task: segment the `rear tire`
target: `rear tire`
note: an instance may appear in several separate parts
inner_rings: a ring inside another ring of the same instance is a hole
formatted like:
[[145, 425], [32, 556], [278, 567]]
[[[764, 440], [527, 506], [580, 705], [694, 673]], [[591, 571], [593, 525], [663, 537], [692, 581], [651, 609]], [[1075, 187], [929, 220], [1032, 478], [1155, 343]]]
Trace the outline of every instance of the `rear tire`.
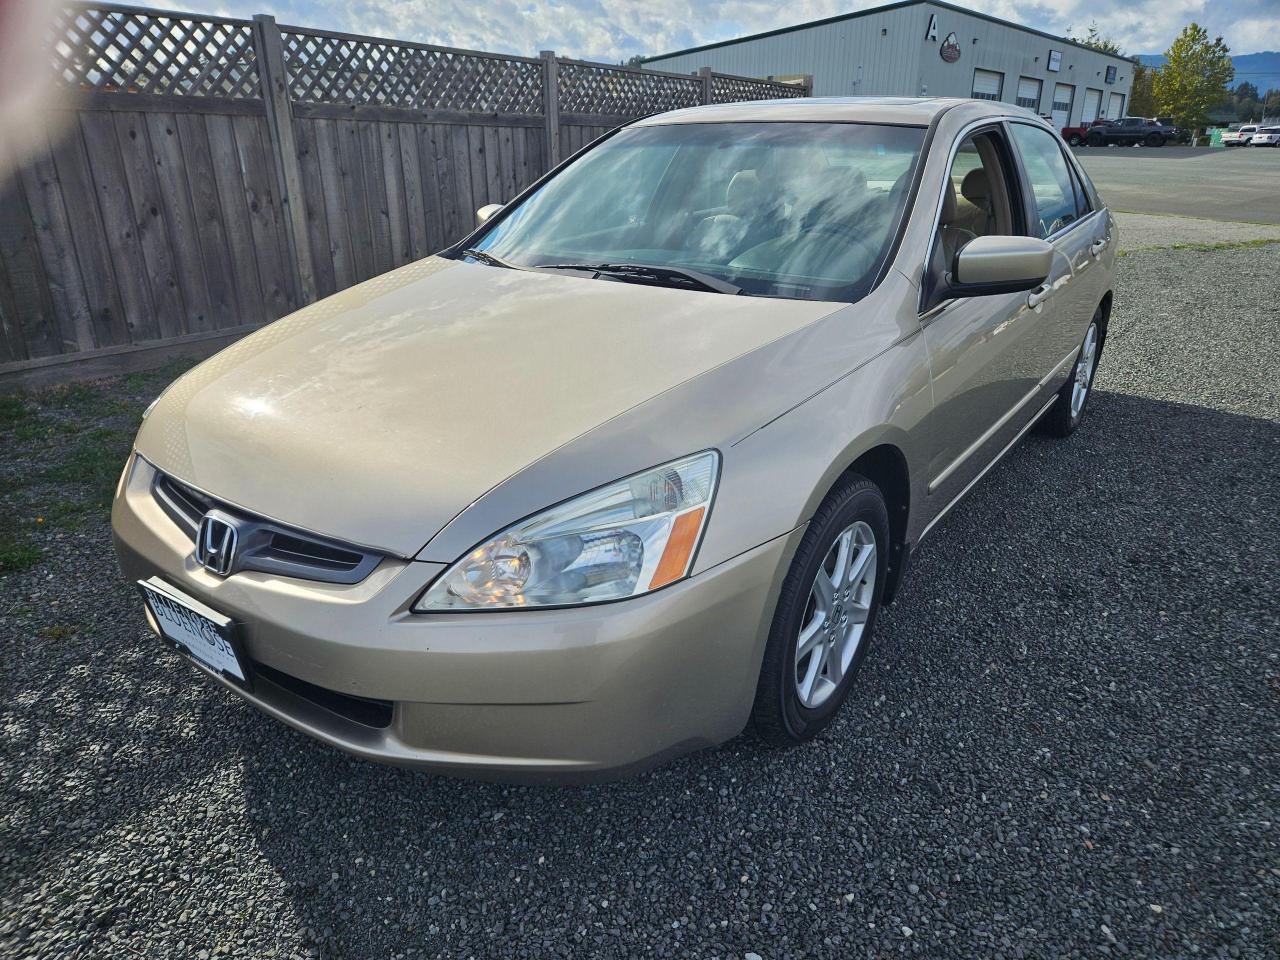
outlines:
[[1076, 147], [1080, 146], [1082, 142], [1080, 136], [1076, 134], [1072, 134], [1068, 139], [1069, 146]]
[[1069, 377], [1060, 389], [1056, 400], [1041, 422], [1044, 432], [1054, 437], [1065, 438], [1074, 432], [1082, 421], [1088, 400], [1091, 395], [1093, 382], [1102, 348], [1101, 315], [1100, 309], [1091, 321]]
[[876, 485], [860, 475], [849, 475], [826, 497], [809, 523], [781, 588], [763, 659], [750, 724], [759, 739], [780, 747], [811, 740], [834, 720], [868, 651], [884, 590], [891, 547], [888, 513], [883, 495]]
[[1155, 133], [1147, 135], [1145, 142], [1148, 147], [1160, 147], [1164, 145], [1165, 139], [1162, 134]]
[[1099, 147], [1103, 146], [1104, 141], [1102, 136], [1098, 134], [1089, 134], [1086, 139], [1087, 145], [1091, 147]]

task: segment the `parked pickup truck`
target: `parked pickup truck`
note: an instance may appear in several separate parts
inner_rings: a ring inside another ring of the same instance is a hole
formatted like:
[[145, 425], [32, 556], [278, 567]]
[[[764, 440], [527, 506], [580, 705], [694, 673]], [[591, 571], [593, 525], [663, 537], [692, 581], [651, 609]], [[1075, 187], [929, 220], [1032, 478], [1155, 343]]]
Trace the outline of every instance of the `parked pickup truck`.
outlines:
[[1227, 131], [1223, 133], [1221, 142], [1225, 146], [1250, 146], [1258, 129], [1258, 124], [1231, 124]]
[[1061, 137], [1071, 146], [1079, 146], [1085, 143], [1089, 130], [1094, 126], [1107, 124], [1109, 121], [1100, 118], [1092, 121], [1085, 125], [1073, 127], [1065, 127], [1061, 129]]
[[1094, 125], [1089, 128], [1085, 137], [1085, 143], [1092, 147], [1111, 145], [1131, 146], [1140, 144], [1151, 147], [1161, 147], [1168, 141], [1177, 139], [1177, 128], [1162, 124], [1152, 119], [1139, 117], [1126, 117], [1113, 121], [1109, 121]]

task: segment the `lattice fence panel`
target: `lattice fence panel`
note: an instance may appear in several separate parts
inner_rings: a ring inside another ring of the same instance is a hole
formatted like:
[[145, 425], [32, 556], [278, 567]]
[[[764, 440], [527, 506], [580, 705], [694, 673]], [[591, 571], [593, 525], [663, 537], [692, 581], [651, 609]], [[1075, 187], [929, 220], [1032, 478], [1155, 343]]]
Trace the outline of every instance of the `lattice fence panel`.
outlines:
[[807, 92], [803, 86], [770, 81], [757, 80], [712, 74], [712, 103], [720, 103], [804, 97]]
[[304, 102], [384, 105], [411, 108], [535, 115], [543, 114], [542, 66], [537, 60], [491, 56], [420, 45], [406, 45], [327, 34], [287, 31], [282, 32], [285, 61], [290, 77], [292, 98]]
[[51, 25], [50, 47], [56, 79], [70, 87], [85, 90], [256, 99], [260, 93], [250, 22], [171, 15], [123, 8], [67, 6], [57, 11]]
[[561, 60], [559, 67], [559, 113], [640, 117], [663, 111], [699, 105], [701, 101], [701, 81], [695, 77], [686, 78], [662, 74], [618, 69], [603, 65]]

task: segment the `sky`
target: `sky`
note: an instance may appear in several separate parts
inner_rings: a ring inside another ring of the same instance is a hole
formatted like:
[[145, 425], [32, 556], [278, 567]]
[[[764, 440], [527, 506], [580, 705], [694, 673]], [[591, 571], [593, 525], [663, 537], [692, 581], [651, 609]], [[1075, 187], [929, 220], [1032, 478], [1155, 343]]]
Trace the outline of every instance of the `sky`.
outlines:
[[[637, 54], [648, 56], [879, 5], [885, 0], [793, 0], [784, 7], [775, 0], [477, 0], [207, 0], [162, 0], [164, 7], [242, 17], [267, 12], [283, 23], [498, 52], [530, 54], [549, 48], [564, 56], [618, 62]], [[1280, 47], [1280, 0], [973, 0], [959, 5], [1063, 36], [1084, 34], [1092, 21], [1129, 54], [1162, 53], [1185, 25], [1193, 20], [1224, 38], [1233, 53], [1242, 54]]]

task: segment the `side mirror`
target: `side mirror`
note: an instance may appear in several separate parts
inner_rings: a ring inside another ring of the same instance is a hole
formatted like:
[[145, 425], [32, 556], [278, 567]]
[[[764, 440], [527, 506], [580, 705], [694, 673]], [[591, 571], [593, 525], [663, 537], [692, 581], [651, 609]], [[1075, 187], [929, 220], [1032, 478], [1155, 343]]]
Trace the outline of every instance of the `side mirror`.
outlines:
[[482, 225], [495, 214], [501, 210], [504, 205], [496, 203], [492, 203], [481, 207], [476, 211], [477, 221], [477, 225]]
[[1048, 276], [1052, 269], [1054, 249], [1050, 243], [1039, 238], [1006, 236], [981, 236], [971, 241], [959, 251], [952, 273], [951, 282], [956, 291], [967, 291], [959, 295], [978, 296], [1022, 291], [1039, 286]]
[[927, 310], [948, 299], [1006, 294], [1033, 289], [1041, 285], [1051, 272], [1054, 254], [1054, 247], [1043, 239], [1019, 236], [981, 236], [969, 241], [960, 251], [952, 265], [942, 263], [942, 244], [937, 242], [922, 309]]

